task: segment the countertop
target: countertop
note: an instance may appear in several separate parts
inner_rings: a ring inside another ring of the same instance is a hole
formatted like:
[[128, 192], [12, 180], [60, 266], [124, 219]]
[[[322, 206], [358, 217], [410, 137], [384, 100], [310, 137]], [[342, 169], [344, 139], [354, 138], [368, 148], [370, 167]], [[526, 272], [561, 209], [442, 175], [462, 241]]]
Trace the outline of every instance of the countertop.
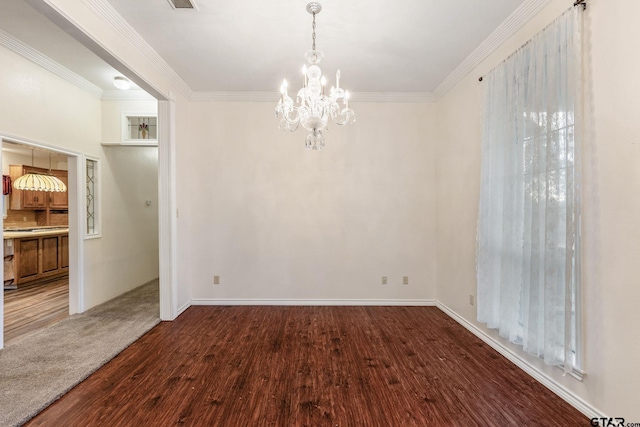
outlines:
[[17, 229], [18, 230], [6, 229], [3, 232], [3, 238], [6, 239], [26, 238], [31, 237], [38, 237], [54, 235], [63, 234], [68, 234], [68, 228], [54, 227], [35, 227], [29, 231]]

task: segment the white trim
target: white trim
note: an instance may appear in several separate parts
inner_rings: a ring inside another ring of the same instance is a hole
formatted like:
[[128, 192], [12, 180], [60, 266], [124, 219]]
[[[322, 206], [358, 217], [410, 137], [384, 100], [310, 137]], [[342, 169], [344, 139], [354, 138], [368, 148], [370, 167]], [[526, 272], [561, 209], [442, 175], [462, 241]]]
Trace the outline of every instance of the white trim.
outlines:
[[101, 146], [117, 146], [138, 147], [157, 147], [158, 145], [157, 140], [148, 140], [147, 142], [143, 141], [129, 140], [131, 141], [119, 142], [101, 142]]
[[176, 317], [180, 315], [185, 311], [192, 306], [192, 303], [189, 301], [182, 306], [178, 308]]
[[436, 300], [428, 299], [393, 299], [389, 300], [377, 299], [217, 299], [204, 298], [200, 299], [192, 299], [192, 305], [216, 305], [239, 306], [243, 305], [262, 306], [436, 306]]
[[71, 263], [69, 273], [69, 314], [73, 314], [85, 312], [85, 259], [84, 230], [86, 227], [85, 217], [86, 203], [86, 199], [83, 197], [86, 185], [86, 177], [84, 173], [84, 157], [80, 155], [68, 157], [68, 175], [69, 183], [71, 183], [71, 175], [75, 175], [75, 189], [70, 191], [68, 199], [69, 206], [69, 213], [75, 212], [75, 215], [69, 215], [69, 224], [70, 236], [75, 235], [75, 238], [69, 240], [69, 260], [77, 260], [77, 265], [74, 269]]
[[178, 284], [177, 269], [177, 218], [176, 195], [175, 134], [175, 103], [172, 99], [167, 101], [158, 101], [158, 170], [159, 180], [158, 184], [159, 206], [158, 212], [159, 216], [159, 271], [160, 293], [160, 320], [174, 320], [177, 316], [177, 288]]
[[604, 414], [586, 402], [574, 393], [531, 364], [520, 355], [508, 348], [502, 343], [496, 340], [452, 310], [444, 304], [437, 302], [436, 306], [445, 313], [477, 337], [539, 382], [575, 408], [589, 418], [597, 418], [604, 417]]
[[412, 103], [431, 103], [436, 101], [436, 97], [430, 92], [354, 92], [350, 94], [350, 101], [355, 103], [362, 102], [389, 102]]
[[101, 99], [104, 101], [155, 101], [155, 98], [143, 90], [119, 90], [116, 89], [112, 90], [104, 90]]
[[522, 4], [503, 21], [473, 52], [450, 73], [436, 88], [433, 92], [435, 100], [439, 100], [450, 90], [454, 87], [470, 72], [483, 62], [486, 58], [511, 37], [521, 28], [543, 9], [552, 0], [524, 0]]
[[[271, 102], [276, 103], [280, 96], [279, 92], [228, 92], [224, 91], [214, 92], [206, 92], [193, 92], [188, 100], [195, 102]], [[351, 95], [351, 101], [356, 102], [405, 102], [416, 103], [435, 102], [436, 98], [432, 93], [426, 92], [353, 92]]]
[[103, 94], [103, 90], [99, 87], [92, 83], [38, 51], [25, 44], [21, 41], [13, 37], [4, 31], [0, 29], [0, 45], [29, 60], [70, 83], [100, 99]]

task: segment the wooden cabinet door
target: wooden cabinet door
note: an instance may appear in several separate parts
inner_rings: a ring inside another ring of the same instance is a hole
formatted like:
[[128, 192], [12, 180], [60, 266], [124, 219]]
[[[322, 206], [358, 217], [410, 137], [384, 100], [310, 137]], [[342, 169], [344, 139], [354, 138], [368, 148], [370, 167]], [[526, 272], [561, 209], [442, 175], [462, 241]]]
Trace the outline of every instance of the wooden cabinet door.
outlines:
[[60, 266], [61, 268], [65, 268], [69, 267], [69, 239], [68, 235], [62, 235], [61, 234], [60, 239], [61, 264]]
[[[39, 238], [35, 238], [31, 239], [19, 239], [19, 247], [15, 248], [18, 256], [15, 258], [19, 259], [18, 266], [18, 279], [26, 278], [32, 276], [37, 276], [39, 273], [38, 257], [39, 253]], [[14, 240], [18, 243], [18, 238]]]
[[58, 236], [51, 236], [42, 238], [42, 250], [41, 254], [42, 260], [42, 269], [41, 273], [46, 273], [58, 270], [59, 268], [59, 255]]
[[[59, 210], [68, 210], [68, 192], [51, 192], [49, 199], [49, 208]], [[68, 188], [68, 172], [61, 170], [52, 170], [52, 174], [61, 180]]]
[[39, 209], [39, 208], [43, 209], [46, 208], [47, 197], [45, 192], [41, 191], [22, 191], [22, 204], [23, 208]]

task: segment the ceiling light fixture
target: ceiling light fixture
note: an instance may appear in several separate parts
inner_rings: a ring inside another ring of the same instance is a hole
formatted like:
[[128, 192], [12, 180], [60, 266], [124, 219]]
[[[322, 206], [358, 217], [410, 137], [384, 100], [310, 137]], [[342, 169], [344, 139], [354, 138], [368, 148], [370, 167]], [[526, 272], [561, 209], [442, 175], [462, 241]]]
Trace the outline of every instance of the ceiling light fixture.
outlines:
[[[46, 174], [34, 172], [29, 172], [16, 179], [13, 183], [13, 187], [18, 190], [29, 191], [61, 192], [66, 192], [67, 188], [63, 181], [51, 174], [51, 154], [49, 154], [49, 173]], [[34, 151], [32, 148], [32, 167], [34, 167]]]
[[126, 90], [130, 89], [132, 84], [131, 81], [124, 77], [120, 76], [116, 76], [115, 78], [114, 76], [114, 82], [113, 82], [115, 87], [121, 90]]
[[[349, 124], [355, 122], [355, 112], [349, 108], [349, 92], [340, 87], [340, 69], [336, 73], [336, 86], [330, 89], [327, 97], [326, 92], [326, 79], [318, 65], [324, 56], [322, 52], [316, 49], [316, 16], [322, 9], [319, 2], [311, 2], [306, 5], [306, 10], [313, 15], [312, 32], [312, 49], [304, 54], [309, 66], [305, 65], [302, 69], [303, 79], [303, 87], [298, 91], [295, 102], [288, 95], [288, 82], [284, 80], [280, 89], [281, 96], [276, 108], [276, 117], [282, 116], [279, 126], [281, 130], [295, 131], [300, 123], [309, 133], [305, 141], [305, 148], [315, 150], [320, 150], [325, 146], [323, 134], [328, 132], [328, 116], [332, 118], [333, 122], [339, 125]], [[338, 104], [342, 99], [342, 107]]]

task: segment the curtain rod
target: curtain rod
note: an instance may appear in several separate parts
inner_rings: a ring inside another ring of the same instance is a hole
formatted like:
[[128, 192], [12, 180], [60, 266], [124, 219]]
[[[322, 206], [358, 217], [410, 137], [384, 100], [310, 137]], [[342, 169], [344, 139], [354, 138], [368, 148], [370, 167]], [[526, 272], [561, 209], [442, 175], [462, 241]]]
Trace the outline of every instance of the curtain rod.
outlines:
[[[587, 7], [586, 1], [588, 0], [575, 0], [573, 4], [574, 8], [576, 6], [582, 5], [583, 6], [583, 10], [586, 10], [586, 5]], [[480, 76], [478, 79], [479, 83], [483, 81], [483, 76]], [[518, 50], [523, 47], [529, 43], [529, 41], [527, 41], [524, 45], [519, 48]], [[509, 58], [511, 56], [510, 54]]]

